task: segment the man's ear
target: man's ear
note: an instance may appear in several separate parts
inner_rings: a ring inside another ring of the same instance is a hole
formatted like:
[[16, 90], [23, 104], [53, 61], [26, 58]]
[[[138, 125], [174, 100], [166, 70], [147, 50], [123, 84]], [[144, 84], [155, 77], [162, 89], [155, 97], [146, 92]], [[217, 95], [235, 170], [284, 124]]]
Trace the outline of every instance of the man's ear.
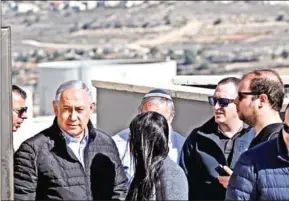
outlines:
[[57, 115], [59, 111], [59, 109], [57, 101], [54, 100], [53, 103], [53, 107], [55, 116], [57, 116]]
[[262, 107], [269, 102], [268, 97], [266, 94], [263, 94], [259, 95], [259, 100], [260, 102], [259, 107], [261, 108]]
[[140, 105], [138, 108], [138, 114], [142, 113], [142, 110]]
[[170, 123], [171, 124], [174, 118], [176, 113], [175, 112], [174, 110], [170, 115], [169, 118], [168, 123]]
[[96, 107], [96, 106], [95, 102], [94, 102], [90, 104], [90, 109], [91, 113], [93, 113]]

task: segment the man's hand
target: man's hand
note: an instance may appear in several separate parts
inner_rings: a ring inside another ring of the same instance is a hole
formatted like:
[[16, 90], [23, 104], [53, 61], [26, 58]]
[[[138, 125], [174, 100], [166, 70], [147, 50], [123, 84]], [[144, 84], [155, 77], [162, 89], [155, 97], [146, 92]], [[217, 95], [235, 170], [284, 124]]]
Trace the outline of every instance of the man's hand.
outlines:
[[224, 166], [224, 169], [230, 176], [218, 176], [218, 177], [219, 182], [224, 186], [222, 187], [227, 188], [230, 178], [231, 175], [232, 175], [233, 171], [229, 168], [230, 167]]

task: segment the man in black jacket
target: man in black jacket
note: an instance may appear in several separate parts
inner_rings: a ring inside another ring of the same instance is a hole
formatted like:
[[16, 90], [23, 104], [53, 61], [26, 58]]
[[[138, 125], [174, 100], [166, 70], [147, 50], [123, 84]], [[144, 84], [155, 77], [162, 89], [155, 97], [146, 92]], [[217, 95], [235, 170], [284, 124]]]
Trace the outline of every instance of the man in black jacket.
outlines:
[[252, 129], [245, 124], [239, 119], [234, 102], [234, 100], [237, 96], [237, 89], [240, 79], [232, 77], [223, 79], [219, 82], [214, 94], [215, 95], [209, 97], [209, 103], [213, 106], [214, 118], [213, 118], [200, 127], [193, 130], [185, 142], [181, 154], [180, 161], [180, 165], [184, 170], [187, 176], [189, 185], [189, 200], [224, 200], [227, 184], [230, 176], [224, 175], [215, 169], [220, 165], [233, 169], [235, 164], [239, 157], [248, 147], [254, 135]]
[[94, 128], [89, 118], [94, 109], [95, 105], [91, 97], [88, 87], [82, 81], [69, 81], [64, 83], [57, 89], [55, 100], [53, 104], [55, 115], [56, 116], [52, 126], [42, 131], [33, 137], [25, 141], [14, 155], [14, 199], [19, 200], [120, 200], [125, 198], [127, 178], [121, 164], [117, 148], [111, 137], [101, 131]]
[[243, 121], [254, 128], [256, 133], [254, 139], [250, 145], [250, 149], [255, 146], [268, 140], [276, 138], [278, 134], [282, 127], [282, 121], [280, 117], [279, 113], [282, 107], [285, 91], [283, 83], [279, 75], [276, 71], [269, 69], [262, 69], [250, 72], [244, 75], [241, 80], [238, 90], [238, 97], [235, 102], [237, 109], [239, 117]]

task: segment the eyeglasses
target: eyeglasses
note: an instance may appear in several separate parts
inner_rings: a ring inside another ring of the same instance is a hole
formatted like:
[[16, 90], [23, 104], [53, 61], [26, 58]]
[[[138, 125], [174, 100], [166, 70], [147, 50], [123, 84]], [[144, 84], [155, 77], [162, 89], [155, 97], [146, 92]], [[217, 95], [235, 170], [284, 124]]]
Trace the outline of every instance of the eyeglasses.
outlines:
[[288, 125], [284, 123], [283, 124], [283, 128], [285, 132], [289, 134], [289, 125]]
[[15, 110], [17, 109], [13, 109], [13, 111], [15, 111], [20, 117], [23, 113], [27, 112], [28, 108], [29, 107], [20, 107], [22, 108]]
[[242, 100], [243, 99], [245, 95], [256, 95], [254, 96], [259, 95], [263, 94], [262, 93], [258, 92], [238, 92], [238, 96], [239, 100]]
[[210, 104], [210, 105], [215, 106], [217, 102], [218, 102], [221, 107], [227, 107], [230, 103], [234, 102], [234, 99], [222, 98], [217, 98], [213, 96], [209, 96], [208, 99], [208, 100]]

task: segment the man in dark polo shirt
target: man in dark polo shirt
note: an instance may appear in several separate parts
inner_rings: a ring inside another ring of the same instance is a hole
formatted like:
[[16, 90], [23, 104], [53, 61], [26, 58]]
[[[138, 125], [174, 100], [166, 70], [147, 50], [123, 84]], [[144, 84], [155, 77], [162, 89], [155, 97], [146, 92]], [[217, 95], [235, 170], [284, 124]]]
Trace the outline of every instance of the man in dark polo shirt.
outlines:
[[282, 128], [282, 121], [279, 113], [282, 107], [285, 91], [283, 83], [278, 73], [273, 70], [269, 69], [264, 69], [260, 70], [256, 70], [248, 73], [243, 76], [239, 85], [238, 92], [238, 97], [235, 101], [239, 118], [251, 126], [255, 128], [255, 136], [250, 145], [249, 148], [251, 148], [268, 140], [273, 139], [277, 137], [279, 132]]

